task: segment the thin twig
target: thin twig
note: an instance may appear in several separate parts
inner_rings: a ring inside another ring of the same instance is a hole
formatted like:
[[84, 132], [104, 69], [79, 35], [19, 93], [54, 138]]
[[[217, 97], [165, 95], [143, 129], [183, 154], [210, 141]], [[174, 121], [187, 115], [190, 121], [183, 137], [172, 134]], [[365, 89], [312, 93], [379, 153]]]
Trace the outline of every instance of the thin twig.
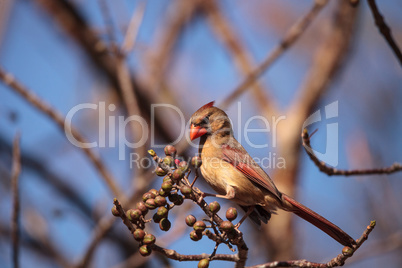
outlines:
[[393, 51], [402, 66], [402, 53], [400, 49], [394, 39], [392, 35], [390, 27], [387, 25], [376, 4], [375, 0], [368, 0], [368, 3], [373, 15], [376, 24], [380, 32]]
[[271, 66], [290, 46], [294, 44], [307, 28], [316, 17], [324, 6], [328, 3], [328, 0], [316, 0], [313, 6], [309, 12], [294, 24], [288, 31], [283, 39], [267, 56], [265, 60], [244, 79], [240, 85], [236, 87], [232, 93], [227, 97], [224, 100], [219, 106], [223, 109], [227, 107], [236, 99], [242, 94]]
[[139, 4], [138, 8], [135, 9], [131, 18], [123, 43], [121, 47], [121, 50], [122, 54], [126, 55], [130, 53], [133, 49], [135, 45], [140, 27], [142, 23], [145, 10], [147, 2], [147, 0], [142, 0]]
[[[33, 93], [22, 84], [14, 78], [12, 74], [5, 72], [0, 66], [0, 80], [2, 81], [13, 90], [19, 94], [28, 102], [40, 111], [46, 115], [53, 121], [54, 121], [61, 131], [63, 132], [71, 133], [75, 140], [82, 144], [87, 143], [86, 139], [82, 136], [80, 132], [72, 126], [68, 124], [65, 124], [64, 117], [57, 111]], [[89, 148], [85, 146], [78, 147], [83, 151], [85, 155], [90, 161], [101, 176], [111, 191], [115, 196], [121, 196], [121, 191], [115, 183], [116, 181], [108, 171], [98, 155], [94, 151]]]
[[367, 227], [360, 238], [356, 241], [356, 245], [352, 248], [346, 247], [342, 250], [342, 253], [338, 255], [326, 263], [317, 263], [304, 260], [279, 261], [271, 262], [249, 267], [250, 268], [257, 268], [280, 267], [291, 267], [314, 268], [326, 268], [342, 266], [344, 265], [346, 260], [351, 257], [362, 244], [367, 240], [369, 235], [374, 228], [377, 222], [373, 221]]
[[117, 47], [116, 46], [117, 38], [115, 32], [115, 26], [113, 23], [112, 16], [106, 0], [98, 0], [98, 4], [100, 8], [106, 29], [106, 36], [107, 36], [109, 40], [108, 39], [111, 49], [111, 51], [115, 52]]
[[[241, 39], [236, 33], [236, 31], [229, 20], [224, 15], [219, 6], [219, 3], [214, 0], [210, 0], [206, 1], [203, 1], [203, 7], [206, 12], [207, 18], [218, 39], [221, 41], [231, 55], [236, 66], [245, 77], [253, 70], [255, 65], [256, 65], [251, 56], [245, 48]], [[254, 81], [256, 82], [251, 86], [252, 90], [251, 91], [255, 101], [259, 108], [267, 115], [277, 114], [276, 104], [273, 99], [258, 81]]]
[[12, 253], [13, 267], [18, 268], [19, 266], [19, 235], [20, 231], [19, 224], [20, 206], [19, 197], [19, 177], [21, 170], [20, 144], [20, 135], [17, 133], [14, 139], [13, 146], [12, 169], [12, 188], [13, 198], [12, 221]]
[[324, 162], [319, 160], [311, 147], [310, 141], [311, 135], [310, 137], [306, 128], [302, 133], [303, 146], [306, 152], [310, 158], [319, 169], [322, 172], [330, 176], [335, 175], [347, 176], [358, 175], [362, 175], [385, 174], [390, 174], [396, 172], [402, 171], [402, 164], [398, 163], [394, 163], [394, 164], [388, 167], [382, 168], [367, 169], [357, 170], [339, 170], [335, 168], [329, 166]]

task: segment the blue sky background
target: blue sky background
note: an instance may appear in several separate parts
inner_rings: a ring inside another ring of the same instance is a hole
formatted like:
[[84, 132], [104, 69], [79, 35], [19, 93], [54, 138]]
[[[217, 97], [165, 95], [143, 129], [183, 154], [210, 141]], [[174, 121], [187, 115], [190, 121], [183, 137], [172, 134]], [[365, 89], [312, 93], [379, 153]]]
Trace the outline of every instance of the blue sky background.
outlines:
[[[364, 168], [388, 166], [395, 162], [402, 162], [402, 124], [401, 120], [402, 80], [401, 67], [375, 26], [366, 2], [362, 1], [361, 9], [353, 46], [343, 69], [317, 106], [317, 110], [334, 101], [339, 102], [339, 117], [332, 120], [339, 125], [339, 168]], [[78, 103], [116, 102], [108, 87], [106, 79], [95, 72], [83, 51], [32, 1], [15, 1], [0, 40], [0, 64], [37, 95], [64, 115]], [[329, 177], [321, 173], [303, 152], [300, 168], [300, 183], [296, 199], [333, 221], [354, 237], [358, 238], [370, 220], [375, 218], [379, 225], [364, 247], [368, 249], [378, 241], [401, 231], [402, 221], [399, 192], [401, 185], [401, 173], [386, 176], [358, 177]], [[63, 178], [85, 199], [91, 207], [102, 213], [109, 213], [113, 197], [81, 151], [69, 143], [64, 134], [53, 123], [4, 85], [0, 83], [0, 135], [10, 142], [18, 130], [21, 134], [21, 147], [23, 152], [34, 157]], [[184, 30], [166, 74], [166, 82], [173, 91], [187, 118], [202, 105], [212, 100], [222, 101], [243, 79], [233, 64], [230, 55], [216, 38], [204, 19], [198, 18]], [[83, 216], [34, 173], [23, 170], [21, 177], [22, 226], [29, 230], [35, 222], [29, 215], [29, 210], [36, 209], [45, 222], [41, 226], [49, 235], [50, 239], [69, 260], [78, 260], [90, 241], [92, 228], [85, 220]], [[226, 1], [219, 2], [224, 13], [232, 23], [257, 63], [275, 46], [290, 26], [311, 7], [312, 1]], [[333, 4], [329, 4], [300, 40], [281, 57], [259, 81], [271, 92], [280, 107], [286, 109], [298, 90], [311, 63], [319, 38], [330, 16]], [[129, 58], [130, 68], [140, 79], [146, 75], [148, 55], [156, 45], [155, 35], [164, 28], [162, 22], [172, 11], [168, 1], [148, 1], [143, 23], [140, 29], [136, 46]], [[326, 261], [340, 252], [341, 247], [313, 226], [296, 218], [298, 254], [300, 258], [316, 261]], [[96, 149], [123, 189], [131, 186], [129, 162], [118, 160], [118, 148]], [[402, 4], [395, 1], [378, 1], [379, 6], [393, 32], [396, 42], [402, 45]], [[398, 267], [402, 263], [400, 247], [377, 256], [375, 249], [371, 252], [375, 257], [363, 256], [368, 260], [352, 262], [349, 267]], [[168, 246], [184, 254], [212, 252], [214, 244], [206, 239], [196, 243], [188, 239], [189, 227], [182, 237]], [[85, 15], [91, 26], [105, 38], [103, 21], [97, 0], [83, 1], [73, 1]], [[259, 113], [249, 94], [245, 94], [238, 100], [241, 104], [242, 123], [236, 120], [238, 109], [236, 102], [226, 110], [233, 121], [236, 136], [239, 125], [244, 126], [246, 119]], [[98, 139], [97, 111], [86, 111], [74, 117], [73, 124], [92, 141]], [[119, 254], [108, 241], [98, 247], [93, 267], [111, 267], [122, 261]], [[116, 25], [125, 26], [139, 1], [120, 1], [109, 3]], [[6, 182], [0, 188], [0, 209], [3, 213], [0, 223], [6, 226], [11, 220], [11, 195]], [[51, 263], [27, 250], [21, 252], [22, 267], [55, 267]], [[264, 262], [264, 253], [254, 246], [253, 238], [246, 237], [250, 252], [249, 266]], [[326, 140], [325, 121], [316, 125], [319, 130], [312, 140], [313, 147], [323, 151]], [[0, 262], [11, 268], [9, 240], [0, 239]], [[272, 141], [264, 134], [249, 134], [250, 139], [259, 144]], [[263, 157], [272, 150], [247, 148], [252, 156]], [[212, 262], [210, 267], [232, 267], [232, 263]], [[189, 267], [189, 263], [172, 262], [173, 267]], [[218, 253], [230, 253], [225, 246], [220, 246]], [[0, 166], [3, 172], [11, 167], [2, 162]], [[126, 229], [119, 221], [114, 229]], [[256, 121], [250, 127], [260, 128], [261, 124]], [[360, 150], [367, 145], [370, 155]], [[16, 120], [10, 120], [10, 114], [16, 114]], [[111, 115], [119, 116], [122, 111], [118, 110]], [[255, 227], [247, 223], [244, 230]], [[202, 216], [198, 209], [191, 213]], [[121, 42], [122, 35], [118, 34], [117, 41]], [[231, 203], [222, 201], [227, 208]]]

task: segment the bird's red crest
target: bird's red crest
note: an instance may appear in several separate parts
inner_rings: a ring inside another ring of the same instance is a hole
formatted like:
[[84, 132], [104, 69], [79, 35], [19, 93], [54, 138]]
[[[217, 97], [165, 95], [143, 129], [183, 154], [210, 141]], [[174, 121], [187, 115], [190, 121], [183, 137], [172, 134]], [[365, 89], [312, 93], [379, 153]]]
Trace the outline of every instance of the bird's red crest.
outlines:
[[212, 101], [206, 104], [197, 110], [200, 111], [201, 111], [208, 108], [213, 107], [214, 103], [214, 101]]

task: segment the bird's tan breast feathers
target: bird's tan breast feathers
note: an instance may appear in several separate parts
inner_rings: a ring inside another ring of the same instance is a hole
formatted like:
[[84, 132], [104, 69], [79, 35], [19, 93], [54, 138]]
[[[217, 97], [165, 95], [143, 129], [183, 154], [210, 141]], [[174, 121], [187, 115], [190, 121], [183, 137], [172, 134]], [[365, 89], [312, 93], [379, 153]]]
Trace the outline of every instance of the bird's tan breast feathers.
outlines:
[[218, 194], [226, 195], [228, 186], [235, 188], [235, 196], [234, 201], [242, 205], [251, 205], [258, 204], [263, 205], [265, 204], [264, 193], [257, 187], [246, 177], [231, 164], [223, 160], [223, 155], [220, 148], [212, 148], [205, 145], [201, 152], [202, 163], [201, 168], [201, 172], [204, 178], [207, 182]]

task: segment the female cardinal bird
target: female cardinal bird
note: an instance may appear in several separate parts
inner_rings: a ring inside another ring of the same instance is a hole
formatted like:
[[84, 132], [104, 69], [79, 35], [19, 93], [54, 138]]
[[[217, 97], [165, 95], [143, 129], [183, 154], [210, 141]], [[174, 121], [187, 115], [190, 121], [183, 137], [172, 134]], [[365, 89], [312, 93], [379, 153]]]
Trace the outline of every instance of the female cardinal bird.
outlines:
[[218, 108], [213, 106], [214, 102], [210, 102], [199, 109], [193, 114], [190, 120], [191, 127], [190, 132], [190, 139], [193, 140], [200, 137], [200, 144], [199, 151], [202, 161], [201, 172], [207, 183], [219, 194], [205, 194], [205, 196], [214, 196], [229, 199], [234, 201], [242, 207], [247, 213], [240, 221], [238, 226], [249, 216], [256, 223], [260, 225], [262, 220], [265, 224], [270, 218], [272, 213], [278, 208], [294, 213], [322, 230], [341, 244], [347, 246], [351, 246], [356, 244], [355, 240], [335, 225], [313, 211], [278, 190], [269, 176], [252, 158], [238, 141], [234, 137], [230, 120], [225, 112]]

